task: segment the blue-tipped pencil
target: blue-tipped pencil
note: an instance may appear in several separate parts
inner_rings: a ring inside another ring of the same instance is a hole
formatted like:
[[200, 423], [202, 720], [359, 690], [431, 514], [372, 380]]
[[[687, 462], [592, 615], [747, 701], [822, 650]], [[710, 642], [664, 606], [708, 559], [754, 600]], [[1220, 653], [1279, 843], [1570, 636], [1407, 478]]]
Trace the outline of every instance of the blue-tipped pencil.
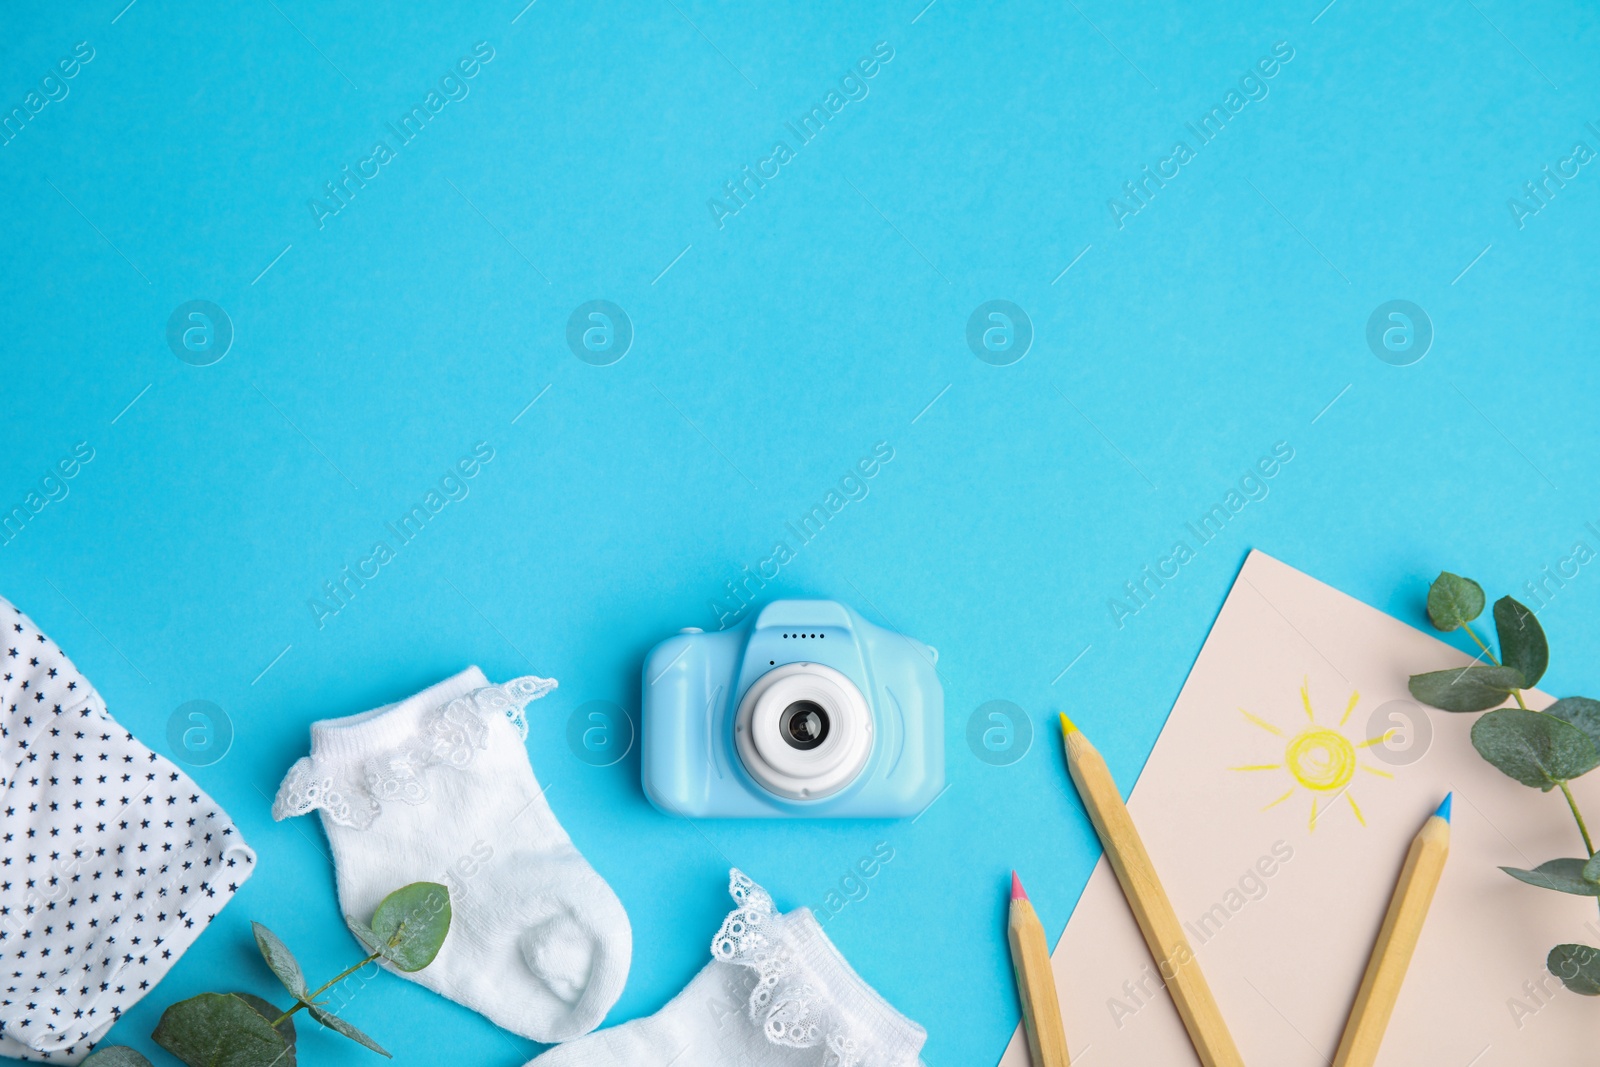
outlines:
[[1333, 1063], [1333, 1067], [1370, 1067], [1375, 1060], [1420, 934], [1448, 854], [1453, 793], [1448, 795], [1413, 838]]

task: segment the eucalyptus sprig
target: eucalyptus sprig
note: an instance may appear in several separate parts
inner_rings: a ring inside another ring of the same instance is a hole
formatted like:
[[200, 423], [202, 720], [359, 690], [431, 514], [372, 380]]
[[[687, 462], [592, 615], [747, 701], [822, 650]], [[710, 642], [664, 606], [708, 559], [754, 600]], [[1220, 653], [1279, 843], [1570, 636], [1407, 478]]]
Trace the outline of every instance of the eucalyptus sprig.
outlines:
[[[294, 999], [294, 1005], [284, 1012], [260, 997], [243, 993], [204, 993], [167, 1007], [152, 1036], [156, 1043], [190, 1067], [296, 1067], [296, 1037], [293, 1016], [303, 1010], [322, 1025], [388, 1058], [392, 1055], [366, 1034], [329, 1010], [319, 996], [360, 969], [381, 959], [403, 972], [416, 972], [432, 963], [449, 931], [451, 912], [448, 889], [439, 883], [419, 882], [398, 889], [380, 901], [367, 926], [347, 917], [348, 924], [371, 953], [314, 990], [310, 990], [301, 967], [282, 940], [260, 923], [252, 923], [257, 946], [270, 969]], [[83, 1067], [150, 1067], [144, 1056], [121, 1045], [97, 1050]]]
[[[1470, 625], [1483, 611], [1487, 600], [1479, 583], [1445, 571], [1431, 585], [1426, 606], [1431, 621], [1439, 631], [1463, 630], [1480, 649], [1480, 664], [1410, 676], [1409, 691], [1421, 702], [1448, 712], [1487, 712], [1471, 728], [1472, 745], [1484, 759], [1518, 782], [1547, 792], [1559, 788], [1575, 822], [1586, 856], [1552, 859], [1531, 870], [1502, 866], [1506, 874], [1538, 888], [1600, 899], [1600, 857], [1568, 783], [1600, 765], [1600, 700], [1568, 696], [1539, 711], [1528, 708], [1522, 690], [1535, 686], [1549, 665], [1548, 639], [1532, 610], [1507, 595], [1496, 602], [1492, 612], [1500, 653], [1499, 658]], [[1588, 996], [1600, 995], [1600, 949], [1578, 944], [1561, 944], [1549, 951], [1546, 967], [1570, 990]]]

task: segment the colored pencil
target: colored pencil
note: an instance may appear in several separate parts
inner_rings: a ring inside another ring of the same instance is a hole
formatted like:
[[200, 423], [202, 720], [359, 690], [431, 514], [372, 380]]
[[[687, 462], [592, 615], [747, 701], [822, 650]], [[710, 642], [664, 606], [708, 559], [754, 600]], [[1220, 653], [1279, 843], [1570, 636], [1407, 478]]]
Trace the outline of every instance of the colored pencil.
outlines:
[[1334, 1060], [1334, 1067], [1369, 1067], [1374, 1063], [1440, 878], [1449, 850], [1452, 794], [1448, 794], [1435, 813], [1429, 816], [1411, 843]]
[[1013, 870], [1009, 909], [1008, 934], [1025, 1031], [1033, 1067], [1069, 1067], [1068, 1051], [1048, 946], [1043, 928], [1017, 875]]
[[1064, 713], [1060, 716], [1068, 769], [1103, 846], [1105, 852], [1203, 1067], [1243, 1067], [1243, 1062], [1169, 900], [1104, 759]]

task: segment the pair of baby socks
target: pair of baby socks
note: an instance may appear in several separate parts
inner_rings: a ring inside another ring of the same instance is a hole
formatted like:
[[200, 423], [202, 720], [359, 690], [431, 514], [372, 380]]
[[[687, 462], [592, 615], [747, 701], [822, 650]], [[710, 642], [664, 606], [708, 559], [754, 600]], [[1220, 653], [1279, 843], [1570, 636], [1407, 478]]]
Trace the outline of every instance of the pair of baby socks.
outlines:
[[365, 923], [386, 894], [415, 881], [441, 882], [450, 888], [453, 924], [438, 955], [426, 969], [405, 976], [486, 1016], [508, 1030], [540, 1042], [562, 1042], [594, 1030], [622, 991], [631, 959], [632, 929], [617, 897], [577, 851], [553, 813], [533, 773], [525, 747], [525, 706], [555, 687], [555, 681], [530, 676], [493, 686], [475, 666], [406, 700], [347, 718], [318, 722], [311, 728], [311, 754], [295, 763], [281, 785], [272, 811], [277, 820], [318, 810], [334, 857], [340, 905], [348, 918]]
[[298, 761], [280, 786], [273, 813], [281, 819], [318, 810], [333, 850], [340, 903], [347, 917], [364, 922], [386, 894], [413, 881], [441, 881], [450, 886], [453, 925], [432, 964], [407, 977], [479, 1012], [502, 1027], [537, 1041], [560, 1044], [527, 1067], [914, 1067], [926, 1032], [897, 1011], [852, 970], [807, 909], [780, 914], [766, 891], [735, 869], [729, 887], [735, 906], [711, 943], [712, 961], [656, 1015], [592, 1034], [623, 989], [631, 957], [631, 928], [618, 899], [574, 847], [544, 798], [525, 753], [525, 706], [556, 686], [552, 680], [526, 676], [496, 687], [474, 667], [409, 699], [355, 716], [313, 724], [311, 755]]

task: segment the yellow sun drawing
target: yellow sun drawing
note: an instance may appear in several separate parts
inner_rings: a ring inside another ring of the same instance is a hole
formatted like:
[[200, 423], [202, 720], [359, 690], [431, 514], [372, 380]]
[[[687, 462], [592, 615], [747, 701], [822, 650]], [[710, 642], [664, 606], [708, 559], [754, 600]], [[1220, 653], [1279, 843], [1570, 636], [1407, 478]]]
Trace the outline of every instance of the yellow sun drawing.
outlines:
[[1286, 738], [1282, 763], [1244, 765], [1229, 768], [1236, 771], [1251, 772], [1286, 771], [1293, 783], [1288, 790], [1261, 810], [1266, 810], [1288, 800], [1302, 786], [1311, 793], [1310, 830], [1315, 830], [1319, 813], [1319, 800], [1334, 801], [1342, 793], [1360, 824], [1366, 826], [1362, 812], [1349, 788], [1357, 770], [1392, 780], [1393, 775], [1359, 759], [1357, 750], [1383, 743], [1390, 732], [1360, 741], [1352, 741], [1343, 731], [1360, 698], [1354, 690], [1336, 726], [1318, 725], [1309, 694], [1308, 676], [1299, 690], [1307, 722], [1305, 727], [1291, 736], [1281, 729], [1244, 709], [1239, 709], [1248, 721], [1278, 738]]

